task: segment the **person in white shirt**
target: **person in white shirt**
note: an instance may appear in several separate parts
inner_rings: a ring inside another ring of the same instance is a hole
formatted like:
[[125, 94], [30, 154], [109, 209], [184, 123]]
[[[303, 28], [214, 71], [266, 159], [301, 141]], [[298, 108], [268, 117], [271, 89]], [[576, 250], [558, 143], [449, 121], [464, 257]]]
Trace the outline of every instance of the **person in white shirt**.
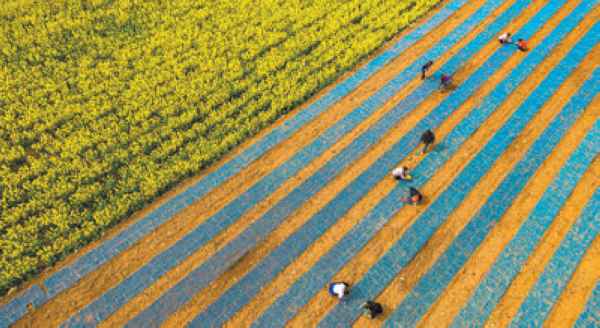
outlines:
[[339, 298], [340, 299], [344, 298], [349, 292], [349, 286], [347, 283], [343, 282], [334, 282], [330, 284], [328, 289], [330, 294]]
[[511, 33], [507, 32], [498, 37], [499, 42], [502, 44], [509, 44], [513, 43], [512, 41], [512, 37]]
[[400, 180], [408, 181], [412, 180], [412, 177], [410, 176], [408, 168], [405, 166], [395, 168], [392, 172], [392, 175], [395, 179]]

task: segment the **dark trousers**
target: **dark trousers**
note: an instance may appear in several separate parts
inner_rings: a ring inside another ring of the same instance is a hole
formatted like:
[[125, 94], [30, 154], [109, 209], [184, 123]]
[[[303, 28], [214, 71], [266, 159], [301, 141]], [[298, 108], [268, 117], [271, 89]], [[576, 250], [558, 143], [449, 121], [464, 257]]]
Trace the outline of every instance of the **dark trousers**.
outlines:
[[422, 151], [423, 154], [429, 151], [430, 149], [430, 147], [432, 143], [424, 143], [424, 145]]

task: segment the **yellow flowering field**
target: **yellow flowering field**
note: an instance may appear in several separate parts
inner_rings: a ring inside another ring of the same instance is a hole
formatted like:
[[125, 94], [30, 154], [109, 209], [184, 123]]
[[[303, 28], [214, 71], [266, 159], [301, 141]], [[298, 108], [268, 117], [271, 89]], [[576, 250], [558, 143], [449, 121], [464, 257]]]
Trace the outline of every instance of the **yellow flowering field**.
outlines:
[[0, 5], [0, 290], [2, 294], [78, 248], [99, 237], [103, 231], [149, 203], [182, 179], [196, 174], [241, 142], [307, 99], [346, 71], [436, 4], [439, 0], [50, 0], [3, 0]]

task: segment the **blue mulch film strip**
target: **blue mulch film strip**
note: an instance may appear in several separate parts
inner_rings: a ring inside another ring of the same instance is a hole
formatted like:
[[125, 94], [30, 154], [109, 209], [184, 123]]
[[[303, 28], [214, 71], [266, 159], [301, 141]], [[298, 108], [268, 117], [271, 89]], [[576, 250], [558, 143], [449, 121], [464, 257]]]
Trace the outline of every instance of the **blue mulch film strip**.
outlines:
[[[512, 318], [511, 327], [526, 327], [541, 326], [550, 312], [552, 307], [562, 292], [578, 265], [584, 254], [600, 231], [600, 188], [588, 203], [583, 213], [571, 228], [547, 265], [537, 282], [530, 291], [527, 297], [520, 307], [518, 313]], [[591, 155], [597, 155], [600, 151], [600, 119], [595, 127], [590, 141], [585, 149], [577, 154], [582, 162]]]
[[[576, 328], [595, 328], [600, 327], [600, 280], [591, 295], [586, 305], [584, 310], [576, 322], [575, 325]], [[596, 200], [598, 203], [598, 198]]]
[[[287, 167], [280, 173], [288, 175], [281, 178], [279, 182], [262, 183], [261, 189], [255, 190], [231, 204], [217, 215], [219, 219], [210, 220], [211, 226], [202, 225], [193, 231], [168, 250], [156, 257], [146, 266], [128, 278], [121, 284], [104, 295], [68, 321], [67, 324], [74, 324], [92, 312], [94, 318], [102, 319], [124, 304], [129, 299], [139, 293], [150, 284], [171, 268], [175, 266], [224, 228], [243, 214], [242, 208], [248, 204], [256, 203], [270, 190], [275, 190], [277, 185], [293, 174], [291, 168]], [[406, 112], [403, 108], [388, 113], [375, 127], [370, 129], [324, 168], [320, 172], [318, 177], [314, 176], [294, 191], [275, 209], [270, 211], [266, 216], [276, 219], [288, 216], [280, 211], [289, 213], [302, 204], [310, 195], [315, 193], [347, 165], [348, 165], [372, 144], [385, 135]], [[475, 27], [483, 18], [471, 19], [429, 52], [429, 56], [439, 56], [471, 29]], [[244, 249], [229, 247], [234, 252], [213, 260], [218, 263], [219, 267], [224, 269], [231, 263], [244, 254]], [[399, 81], [408, 81], [416, 75], [420, 67], [420, 63], [415, 63], [406, 74], [402, 74], [396, 79], [396, 83], [405, 83]], [[315, 149], [310, 149], [299, 156], [291, 163], [299, 169], [310, 161], [306, 159], [314, 153]], [[376, 107], [378, 100], [369, 99], [363, 109], [355, 111], [355, 117], [349, 118], [356, 121], [356, 115], [367, 118], [369, 108]], [[210, 282], [209, 276], [218, 276], [219, 271], [212, 270], [199, 281], [195, 281], [194, 287], [202, 285], [203, 281]], [[318, 147], [324, 151], [330, 146], [322, 142], [316, 142], [313, 148]], [[436, 89], [434, 82], [429, 81], [426, 90], [429, 94]], [[392, 96], [392, 92], [384, 87], [377, 95]], [[455, 59], [453, 66], [458, 68], [460, 63], [469, 57], [465, 56], [459, 60]], [[487, 5], [484, 9], [488, 12], [493, 11], [493, 6]], [[239, 243], [248, 244], [248, 240], [239, 239]], [[348, 126], [348, 121], [340, 125], [344, 128]], [[502, 1], [496, 1], [496, 6], [500, 5]], [[119, 302], [113, 301], [118, 296]], [[175, 307], [177, 303], [169, 303]], [[187, 295], [191, 290], [186, 289]], [[290, 202], [295, 203], [292, 208]], [[158, 320], [149, 320], [153, 322]]]
[[[563, 168], [517, 233], [500, 255], [473, 294], [468, 302], [455, 319], [452, 326], [456, 328], [471, 324], [479, 327], [483, 325], [514, 278], [519, 273], [528, 257], [534, 249], [581, 177], [585, 170], [587, 161], [590, 154], [575, 154]], [[596, 70], [593, 77], [587, 84], [588, 92], [598, 91], [600, 83], [600, 70]], [[581, 149], [577, 152], [589, 152], [589, 149]], [[595, 87], [589, 84], [592, 81], [596, 83]], [[574, 106], [573, 101], [569, 106]]]
[[[402, 188], [396, 188], [360, 223], [349, 233], [305, 275], [301, 278], [280, 298], [266, 311], [256, 324], [257, 326], [266, 325], [282, 325], [320, 289], [324, 286], [339, 269], [366, 244], [369, 240], [402, 205], [398, 203], [398, 199], [404, 194]], [[442, 143], [443, 149], [428, 155], [414, 171], [414, 184], [419, 185], [427, 181], [433, 173], [475, 129], [477, 129], [485, 118], [494, 109], [493, 103], [501, 103], [503, 98], [507, 96], [518, 83], [512, 81], [495, 91], [492, 95], [485, 100], [483, 105], [471, 112], [470, 116], [452, 131], [447, 140]], [[466, 97], [476, 89], [473, 84], [479, 85], [482, 81], [479, 77], [486, 78], [500, 65], [506, 60], [511, 53], [506, 48], [502, 48], [491, 57], [474, 76], [478, 76], [476, 79], [470, 79], [464, 83], [455, 92], [454, 96], [461, 97], [462, 92]], [[528, 71], [527, 66], [520, 66], [523, 70], [513, 76], [518, 79], [523, 73]], [[521, 35], [531, 35], [537, 28], [530, 30], [524, 29]], [[451, 102], [447, 104], [441, 104], [442, 109]], [[545, 21], [536, 23], [541, 26]]]
[[[512, 142], [535, 115], [551, 97], [579, 63], [591, 49], [589, 41], [598, 37], [597, 31], [591, 31], [587, 38], [578, 43], [533, 92], [485, 147], [444, 193], [459, 194], [448, 196], [449, 202], [442, 196], [441, 200], [427, 210], [434, 213], [421, 215], [418, 226], [413, 226], [369, 271], [355, 287], [367, 298], [375, 298], [385, 287], [414, 257], [444, 220], [464, 198], [477, 182], [492, 166], [500, 155]], [[559, 117], [550, 125], [531, 147], [525, 156], [508, 175], [483, 206], [456, 238], [450, 246], [409, 293], [390, 317], [388, 323], [400, 323], [406, 326], [414, 326], [426, 312], [492, 228], [535, 172], [551, 152], [562, 136], [568, 129], [570, 120], [562, 121]], [[347, 307], [338, 306], [339, 312], [334, 309], [326, 320], [335, 318], [340, 319], [340, 315], [353, 316]], [[576, 105], [585, 106], [591, 99], [586, 98], [576, 101]], [[437, 217], [435, 221], [428, 221], [429, 216]]]
[[184, 192], [179, 194], [169, 201], [113, 238], [104, 242], [99, 246], [91, 250], [72, 264], [65, 267], [51, 276], [44, 282], [46, 293], [37, 285], [32, 286], [0, 309], [0, 326], [12, 324], [26, 313], [28, 303], [38, 307], [57, 294], [71, 287], [81, 278], [126, 249], [168, 220], [175, 214], [204, 196], [229, 178], [240, 172], [247, 165], [290, 136], [306, 124], [315, 118], [330, 106], [341, 99], [411, 46], [447, 19], [465, 4], [468, 0], [454, 0], [441, 9], [429, 19], [402, 38], [390, 49], [377, 56], [345, 80], [338, 84], [329, 92], [293, 117], [287, 120], [280, 126], [275, 128], [267, 135], [214, 172], [208, 175]]
[[[171, 313], [181, 306], [223, 272], [230, 264], [236, 261], [283, 221], [289, 215], [303, 203], [325, 185], [355, 159], [371, 144], [382, 136], [394, 126], [402, 113], [414, 108], [429, 94], [437, 89], [437, 84], [433, 81], [428, 80], [419, 88], [364, 134], [357, 139], [336, 157], [276, 205], [259, 220], [238, 237], [160, 298], [159, 300], [131, 321], [132, 327], [146, 322], [161, 322]], [[462, 51], [444, 66], [443, 71], [453, 72], [476, 51], [476, 45], [485, 46], [485, 41], [494, 36], [490, 29], [487, 33]], [[411, 149], [418, 141], [417, 134], [426, 128], [437, 125], [443, 120], [441, 116], [422, 120], [419, 129], [415, 129], [411, 134], [408, 143], [404, 144], [405, 149]], [[526, 5], [514, 6], [510, 12], [513, 17], [519, 13], [518, 8], [524, 8]], [[496, 22], [495, 28], [499, 30], [500, 24]]]

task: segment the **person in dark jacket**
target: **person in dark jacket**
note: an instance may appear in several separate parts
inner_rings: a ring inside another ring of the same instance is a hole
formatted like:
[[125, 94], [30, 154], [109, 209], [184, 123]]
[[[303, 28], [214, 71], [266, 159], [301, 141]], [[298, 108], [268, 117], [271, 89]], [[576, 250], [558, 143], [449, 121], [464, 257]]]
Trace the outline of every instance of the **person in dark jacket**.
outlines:
[[410, 204], [415, 205], [420, 204], [423, 199], [423, 195], [415, 188], [410, 186], [409, 191], [409, 196], [405, 198], [402, 199], [402, 201]]
[[433, 132], [429, 129], [428, 128], [421, 136], [421, 141], [424, 145], [422, 152], [423, 154], [426, 153], [434, 142], [435, 140], [435, 136]]
[[429, 60], [428, 62], [424, 64], [421, 68], [421, 80], [424, 80], [426, 76], [426, 72], [431, 68], [434, 63], [433, 61]]
[[375, 302], [370, 300], [369, 300], [361, 305], [361, 309], [363, 310], [363, 314], [367, 316], [371, 319], [372, 319], [383, 313], [383, 308], [380, 303]]

